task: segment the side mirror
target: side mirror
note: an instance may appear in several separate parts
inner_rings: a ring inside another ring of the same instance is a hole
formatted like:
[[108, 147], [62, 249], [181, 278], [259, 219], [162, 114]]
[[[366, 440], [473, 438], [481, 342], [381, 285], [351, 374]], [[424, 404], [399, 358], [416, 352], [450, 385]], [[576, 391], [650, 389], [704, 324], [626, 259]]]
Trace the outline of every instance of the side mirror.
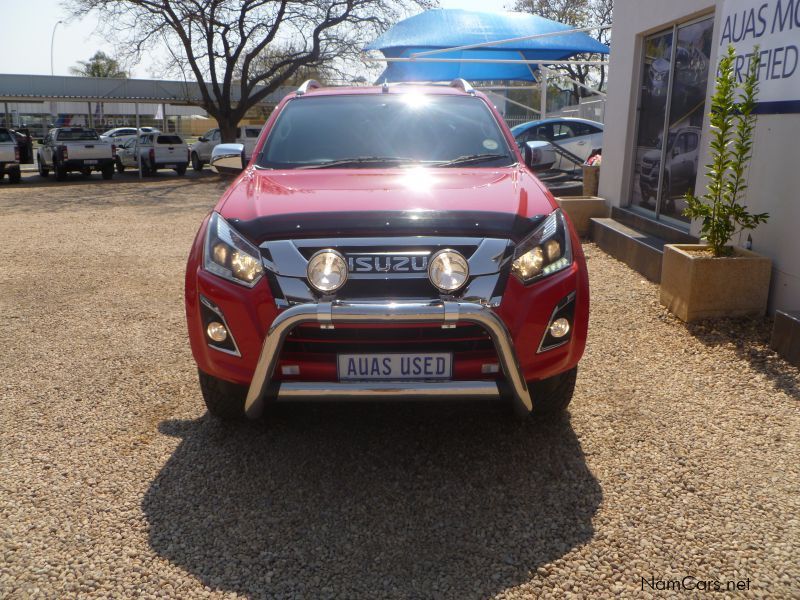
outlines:
[[202, 136], [198, 138], [199, 143], [200, 142], [206, 142], [209, 140], [203, 136]]
[[243, 170], [246, 164], [244, 157], [244, 148], [243, 144], [238, 144], [231, 143], [227, 144], [220, 144], [216, 146], [212, 152], [210, 163], [212, 170], [221, 174], [237, 174]]
[[526, 166], [533, 170], [541, 170], [549, 168], [555, 163], [555, 153], [550, 143], [545, 141], [531, 141], [525, 143], [524, 152], [524, 157]]

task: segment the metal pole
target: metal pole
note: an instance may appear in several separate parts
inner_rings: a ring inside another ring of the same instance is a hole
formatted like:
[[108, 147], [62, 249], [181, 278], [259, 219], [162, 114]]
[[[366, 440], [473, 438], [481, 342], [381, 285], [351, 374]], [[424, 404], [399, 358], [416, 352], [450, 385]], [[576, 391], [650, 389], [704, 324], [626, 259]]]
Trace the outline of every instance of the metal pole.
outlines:
[[63, 21], [60, 20], [56, 22], [53, 28], [51, 38], [50, 58], [51, 68], [51, 76], [54, 75], [53, 47], [56, 29], [59, 24], [63, 24]]
[[9, 118], [8, 111], [8, 103], [4, 101], [4, 121], [5, 127], [9, 127], [9, 123], [8, 116]]
[[400, 62], [429, 63], [465, 63], [488, 64], [523, 64], [528, 65], [532, 64], [539, 65], [545, 63], [549, 66], [569, 65], [580, 66], [598, 66], [607, 65], [606, 61], [594, 60], [595, 61], [573, 60], [560, 60], [556, 61], [544, 60], [496, 59], [443, 58], [413, 58], [409, 57], [387, 58], [370, 57], [363, 59], [368, 62], [387, 62], [385, 63]]
[[167, 121], [166, 108], [166, 104], [162, 102], [162, 131], [167, 132]]
[[540, 108], [541, 118], [544, 119], [546, 118], [547, 108], [547, 87], [548, 83], [547, 78], [547, 69], [543, 68], [540, 68]]
[[88, 111], [88, 124], [90, 128], [94, 128], [94, 122], [91, 105], [91, 101], [89, 101], [88, 103], [87, 101]]
[[516, 42], [549, 37], [553, 37], [596, 30], [601, 30], [610, 29], [612, 25], [606, 25], [602, 26], [598, 26], [563, 30], [518, 37], [492, 41], [447, 48], [443, 48], [432, 50], [413, 53], [410, 57], [419, 57], [448, 52], [493, 46]]
[[135, 151], [137, 158], [138, 169], [139, 179], [141, 180], [143, 176], [142, 173], [141, 156], [139, 150], [140, 121], [139, 112], [139, 106], [138, 101], [135, 105], [136, 134], [135, 143]]
[[[538, 110], [526, 105], [525, 104], [511, 99], [487, 88], [482, 89], [488, 94], [499, 96], [504, 98], [506, 102], [519, 106], [535, 114], [541, 114]], [[514, 89], [513, 87], [509, 89]]]

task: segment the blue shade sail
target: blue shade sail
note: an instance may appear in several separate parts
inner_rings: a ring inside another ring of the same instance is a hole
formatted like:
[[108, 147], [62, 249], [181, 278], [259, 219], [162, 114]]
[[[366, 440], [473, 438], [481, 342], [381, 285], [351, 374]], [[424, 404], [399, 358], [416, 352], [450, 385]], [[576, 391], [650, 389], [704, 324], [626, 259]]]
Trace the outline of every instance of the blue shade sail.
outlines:
[[[365, 50], [379, 50], [388, 58], [410, 57], [413, 53], [573, 29], [574, 27], [531, 14], [510, 12], [483, 12], [458, 9], [438, 9], [424, 12], [399, 22], [369, 45]], [[511, 42], [495, 46], [436, 54], [428, 58], [527, 60], [555, 61], [563, 60], [580, 53], [609, 54], [609, 48], [585, 33], [571, 33], [562, 35]], [[471, 81], [506, 80], [535, 81], [533, 73], [537, 65], [490, 63], [401, 62], [388, 64], [378, 81], [448, 81], [458, 77]]]

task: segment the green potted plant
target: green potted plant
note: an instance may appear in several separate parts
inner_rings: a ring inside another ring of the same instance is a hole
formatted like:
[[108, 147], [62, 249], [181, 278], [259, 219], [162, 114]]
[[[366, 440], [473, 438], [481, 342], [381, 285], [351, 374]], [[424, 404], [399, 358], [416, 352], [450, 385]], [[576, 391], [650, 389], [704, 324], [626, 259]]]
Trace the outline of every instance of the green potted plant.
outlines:
[[771, 271], [770, 259], [730, 244], [733, 236], [767, 221], [768, 213], [751, 214], [742, 202], [746, 188], [746, 173], [752, 154], [756, 118], [754, 112], [758, 90], [759, 51], [755, 48], [740, 90], [734, 66], [736, 57], [733, 46], [729, 46], [727, 52], [720, 60], [710, 112], [710, 162], [706, 167], [706, 187], [703, 195], [697, 196], [690, 191], [686, 196], [687, 206], [683, 214], [701, 222], [700, 236], [703, 244], [669, 244], [664, 247], [660, 294], [661, 303], [685, 322], [707, 318], [763, 315], [766, 309]]

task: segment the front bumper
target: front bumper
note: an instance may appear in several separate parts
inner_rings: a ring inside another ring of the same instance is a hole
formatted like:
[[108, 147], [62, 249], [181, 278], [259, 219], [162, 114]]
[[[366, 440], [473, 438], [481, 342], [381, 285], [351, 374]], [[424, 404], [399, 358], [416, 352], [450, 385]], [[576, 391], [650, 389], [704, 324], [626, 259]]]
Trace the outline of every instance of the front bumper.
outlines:
[[322, 327], [334, 327], [338, 324], [361, 324], [402, 323], [439, 324], [444, 327], [452, 326], [457, 322], [466, 322], [482, 327], [492, 340], [516, 410], [525, 415], [532, 410], [531, 396], [517, 358], [511, 336], [502, 319], [490, 308], [477, 303], [434, 300], [401, 302], [347, 302], [343, 301], [302, 304], [291, 307], [280, 313], [271, 324], [264, 340], [247, 396], [245, 410], [248, 417], [259, 418], [266, 400], [288, 401], [306, 399], [357, 399], [361, 398], [418, 399], [449, 398], [475, 399], [496, 398], [504, 395], [497, 382], [482, 381], [312, 382], [283, 382], [274, 380], [273, 376], [286, 338], [293, 329], [302, 324], [317, 323]]

